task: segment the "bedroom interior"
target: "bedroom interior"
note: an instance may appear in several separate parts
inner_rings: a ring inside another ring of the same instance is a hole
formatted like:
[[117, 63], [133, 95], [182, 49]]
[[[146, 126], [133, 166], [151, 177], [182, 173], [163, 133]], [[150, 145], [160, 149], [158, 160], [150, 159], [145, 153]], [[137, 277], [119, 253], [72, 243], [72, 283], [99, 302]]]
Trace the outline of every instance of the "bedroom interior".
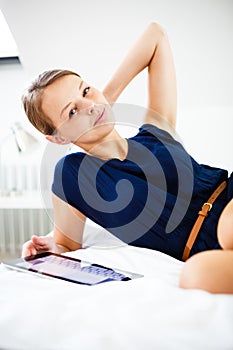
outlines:
[[[22, 244], [34, 234], [45, 235], [52, 231], [53, 223], [52, 205], [42, 190], [44, 178], [40, 166], [46, 163], [47, 142], [41, 134], [31, 126], [24, 114], [21, 102], [21, 95], [28, 84], [39, 72], [51, 68], [66, 68], [77, 71], [86, 79], [101, 89], [121, 60], [130, 45], [150, 22], [154, 21], [162, 24], [168, 33], [173, 51], [177, 74], [178, 98], [178, 134], [184, 145], [198, 162], [224, 168], [232, 172], [233, 80], [233, 47], [232, 43], [233, 23], [233, 4], [231, 0], [181, 0], [109, 1], [105, 0], [84, 2], [72, 0], [51, 1], [0, 0], [0, 9], [13, 41], [10, 54], [2, 53], [0, 60], [1, 119], [0, 138], [0, 261], [20, 257]], [[28, 274], [8, 270], [0, 265], [0, 349], [31, 350], [75, 349], [77, 345], [83, 350], [155, 349], [228, 350], [233, 349], [233, 295], [215, 295], [199, 290], [181, 290], [177, 285], [183, 263], [162, 253], [143, 248], [131, 247], [121, 243], [97, 225], [88, 220], [84, 238], [84, 249], [69, 254], [69, 256], [94, 261], [99, 264], [130, 271], [144, 275], [141, 279], [120, 283], [116, 282], [90, 287], [35, 277]], [[147, 84], [146, 75], [143, 71], [120, 96], [119, 103], [135, 106], [146, 106], [147, 96], [141, 87]], [[23, 131], [36, 142], [29, 145], [28, 152], [19, 151], [12, 128], [19, 124]], [[135, 131], [127, 125], [123, 131], [130, 134]], [[57, 156], [64, 155], [70, 147], [64, 147]], [[49, 172], [48, 185], [53, 180]]]

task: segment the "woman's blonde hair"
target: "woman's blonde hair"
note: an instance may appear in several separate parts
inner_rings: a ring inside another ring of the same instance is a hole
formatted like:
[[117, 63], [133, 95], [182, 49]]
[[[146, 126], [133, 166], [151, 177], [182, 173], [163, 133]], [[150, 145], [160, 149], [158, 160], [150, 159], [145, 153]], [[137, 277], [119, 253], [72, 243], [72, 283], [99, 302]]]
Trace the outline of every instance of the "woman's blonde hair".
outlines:
[[45, 88], [51, 84], [57, 79], [67, 75], [75, 75], [79, 77], [81, 76], [75, 72], [68, 70], [56, 69], [54, 70], [49, 70], [42, 73], [34, 80], [25, 92], [22, 97], [22, 101], [25, 112], [29, 120], [35, 128], [41, 132], [46, 135], [50, 135], [54, 132], [55, 128], [50, 118], [43, 112], [41, 107], [42, 101], [42, 96]]

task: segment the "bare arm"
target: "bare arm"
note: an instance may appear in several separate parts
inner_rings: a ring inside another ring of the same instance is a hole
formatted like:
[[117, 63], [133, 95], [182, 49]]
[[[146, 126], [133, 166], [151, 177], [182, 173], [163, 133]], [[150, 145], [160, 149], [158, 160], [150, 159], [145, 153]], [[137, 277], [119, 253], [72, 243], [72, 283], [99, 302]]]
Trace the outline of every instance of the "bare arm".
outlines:
[[[104, 94], [110, 103], [114, 103], [125, 88], [136, 75], [146, 68], [148, 68], [148, 109], [153, 110], [166, 119], [171, 126], [175, 127], [176, 121], [176, 105], [177, 101], [176, 90], [176, 80], [174, 64], [169, 42], [166, 34], [162, 27], [156, 23], [151, 23], [143, 33], [128, 53], [103, 91]], [[145, 121], [153, 123], [153, 117], [147, 117], [149, 118]]]
[[55, 221], [54, 230], [54, 240], [57, 246], [64, 247], [64, 250], [69, 251], [76, 250], [82, 248], [83, 229], [85, 224], [86, 218], [83, 214], [76, 209], [65, 202], [55, 195], [53, 193], [54, 220]]
[[76, 250], [82, 248], [82, 242], [83, 230], [85, 223], [86, 217], [77, 210], [63, 201], [59, 198], [53, 194], [54, 220], [55, 221], [53, 235], [39, 236], [34, 235], [31, 239], [24, 244], [22, 250], [22, 257], [33, 255], [43, 252], [48, 251], [60, 254], [66, 252]]

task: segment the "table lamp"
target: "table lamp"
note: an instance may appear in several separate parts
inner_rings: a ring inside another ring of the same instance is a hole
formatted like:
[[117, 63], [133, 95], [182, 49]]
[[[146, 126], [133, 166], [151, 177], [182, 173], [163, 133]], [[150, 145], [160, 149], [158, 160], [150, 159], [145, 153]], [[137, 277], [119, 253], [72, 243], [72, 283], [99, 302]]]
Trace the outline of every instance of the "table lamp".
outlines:
[[[38, 140], [26, 130], [23, 128], [19, 122], [15, 122], [11, 128], [11, 132], [12, 132], [11, 136], [8, 136], [7, 139], [12, 136], [13, 141], [16, 145], [18, 153], [26, 153], [31, 152], [37, 148], [40, 144]], [[3, 162], [2, 151], [4, 147], [4, 146], [3, 142], [0, 148], [0, 196], [8, 196], [12, 195], [11, 190], [6, 190], [5, 186], [4, 185], [4, 166]], [[12, 192], [16, 192], [18, 191], [14, 191]]]

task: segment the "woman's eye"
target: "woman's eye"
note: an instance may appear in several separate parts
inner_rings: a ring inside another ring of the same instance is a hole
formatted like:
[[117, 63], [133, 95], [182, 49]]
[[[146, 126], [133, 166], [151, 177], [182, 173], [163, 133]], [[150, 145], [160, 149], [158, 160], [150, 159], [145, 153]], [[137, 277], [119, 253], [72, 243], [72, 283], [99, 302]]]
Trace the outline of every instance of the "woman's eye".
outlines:
[[85, 97], [88, 93], [90, 89], [90, 87], [86, 87], [83, 91], [83, 97]]
[[77, 108], [74, 108], [70, 110], [69, 114], [69, 118], [72, 118], [77, 112]]

